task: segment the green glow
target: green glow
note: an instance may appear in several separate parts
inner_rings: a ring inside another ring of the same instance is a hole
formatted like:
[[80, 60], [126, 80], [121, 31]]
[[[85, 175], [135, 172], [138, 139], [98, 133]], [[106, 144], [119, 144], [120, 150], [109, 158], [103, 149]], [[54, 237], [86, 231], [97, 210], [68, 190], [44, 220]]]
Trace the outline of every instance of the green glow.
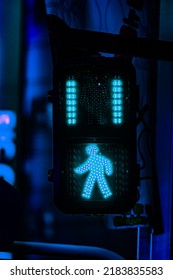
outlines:
[[69, 93], [76, 93], [76, 88], [72, 88], [68, 87], [70, 88], [66, 88], [66, 92]]
[[117, 93], [122, 92], [122, 87], [117, 87], [119, 86], [115, 87], [112, 87], [112, 92], [113, 92]]
[[124, 102], [120, 99], [112, 99], [112, 104], [115, 105], [119, 105], [123, 103]]
[[77, 101], [75, 100], [66, 100], [66, 104], [69, 105], [76, 105], [77, 103]]
[[67, 80], [66, 83], [66, 87], [76, 87], [77, 85], [76, 81], [74, 80]]
[[113, 118], [113, 123], [116, 124], [121, 124], [122, 122], [122, 118]]
[[124, 116], [123, 115], [123, 113], [121, 112], [113, 112], [113, 117], [115, 118]]
[[72, 99], [76, 99], [77, 97], [77, 95], [75, 94], [66, 94], [66, 98], [71, 100]]
[[69, 126], [76, 125], [77, 123], [77, 104], [78, 106], [77, 97], [77, 81], [71, 79], [66, 81], [66, 121], [67, 125], [71, 125]]
[[112, 85], [115, 86], [122, 86], [123, 85], [123, 81], [120, 79], [113, 79], [112, 81]]
[[113, 93], [112, 96], [113, 99], [122, 99], [123, 97], [122, 93]]
[[71, 119], [73, 118], [70, 119], [70, 117], [67, 121], [67, 124], [72, 125], [76, 124], [76, 119], [75, 118]]
[[119, 125], [123, 123], [123, 88], [123, 81], [120, 79], [113, 79], [111, 83], [111, 94], [112, 112], [112, 123], [116, 125]]
[[77, 115], [75, 112], [73, 113], [67, 113], [67, 118], [74, 118], [75, 119]]
[[74, 170], [75, 173], [79, 175], [81, 174], [81, 175], [87, 172], [89, 172], [89, 174], [84, 185], [82, 193], [82, 197], [88, 200], [91, 199], [91, 198], [95, 183], [97, 182], [99, 189], [101, 192], [104, 199], [106, 199], [111, 196], [112, 196], [112, 193], [106, 180], [105, 175], [109, 176], [113, 174], [113, 165], [111, 161], [106, 157], [102, 155], [99, 151], [99, 147], [95, 144], [91, 144], [86, 147], [86, 152], [89, 156], [87, 160], [82, 164], [76, 168]]
[[121, 106], [112, 106], [112, 110], [115, 111], [122, 111], [123, 107]]

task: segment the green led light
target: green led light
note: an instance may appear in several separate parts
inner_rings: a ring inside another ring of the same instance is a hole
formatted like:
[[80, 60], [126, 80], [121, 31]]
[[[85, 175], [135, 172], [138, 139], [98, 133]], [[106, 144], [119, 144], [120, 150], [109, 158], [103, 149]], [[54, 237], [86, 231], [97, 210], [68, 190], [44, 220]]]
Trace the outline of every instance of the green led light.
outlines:
[[66, 104], [69, 105], [76, 105], [77, 104], [76, 100], [66, 100]]
[[66, 123], [69, 125], [75, 125], [77, 122], [77, 88], [77, 82], [74, 80], [73, 80], [70, 79], [66, 81]]
[[77, 99], [77, 95], [75, 94], [67, 94], [66, 97], [68, 99]]
[[113, 93], [118, 92], [116, 93], [121, 92], [122, 92], [123, 88], [122, 90], [122, 87], [112, 87], [112, 92], [115, 92]]
[[67, 123], [68, 125], [72, 125], [76, 124], [76, 119], [72, 118], [74, 119], [70, 118], [68, 120], [67, 118]]
[[120, 79], [116, 79], [112, 80], [112, 85], [115, 86], [122, 86], [123, 85], [123, 81]]
[[122, 99], [123, 96], [122, 93], [113, 93], [112, 96], [112, 98], [117, 99]]
[[123, 89], [123, 81], [120, 79], [113, 79], [111, 82], [112, 88], [111, 86], [111, 90], [112, 96], [111, 94], [112, 100], [111, 99], [112, 106], [112, 120], [113, 124], [118, 125], [123, 123]]
[[76, 88], [74, 87], [67, 87], [66, 90], [67, 93], [76, 93]]
[[74, 112], [78, 109], [74, 106], [67, 106], [66, 108], [67, 112]]
[[124, 116], [123, 115], [123, 113], [121, 112], [113, 112], [113, 117], [115, 118]]
[[113, 165], [111, 160], [103, 155], [101, 153], [97, 144], [89, 144], [86, 148], [86, 152], [88, 156], [88, 159], [78, 167], [74, 168], [74, 172], [79, 175], [80, 175], [84, 174], [88, 172], [89, 173], [84, 184], [82, 193], [81, 194], [83, 198], [88, 200], [91, 199], [94, 187], [95, 187], [95, 183], [97, 182], [100, 191], [104, 199], [106, 199], [111, 196], [112, 196], [112, 192], [109, 186], [105, 175], [109, 176], [113, 174]]
[[115, 111], [122, 111], [123, 107], [121, 106], [112, 106], [112, 110]]
[[122, 100], [120, 99], [113, 99], [112, 102], [113, 105], [121, 105], [122, 104]]
[[67, 113], [66, 117], [67, 115], [67, 118], [76, 118], [77, 116], [76, 112], [72, 113]]
[[66, 82], [66, 86], [69, 87], [75, 87], [77, 84], [75, 80], [67, 80]]
[[116, 124], [121, 124], [123, 120], [121, 119], [123, 118], [113, 118], [113, 123]]

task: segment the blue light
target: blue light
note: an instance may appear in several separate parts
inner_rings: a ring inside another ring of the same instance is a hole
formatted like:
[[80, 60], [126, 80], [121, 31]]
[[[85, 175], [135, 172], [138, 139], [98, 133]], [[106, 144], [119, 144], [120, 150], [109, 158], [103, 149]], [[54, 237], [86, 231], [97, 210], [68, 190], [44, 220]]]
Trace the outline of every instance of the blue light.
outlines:
[[0, 149], [3, 149], [5, 152], [5, 157], [9, 159], [11, 159], [15, 156], [16, 152], [16, 146], [13, 141], [13, 138], [9, 138], [8, 135], [9, 134], [4, 131], [3, 136], [0, 136]]
[[75, 125], [77, 122], [77, 88], [77, 82], [74, 80], [67, 80], [66, 83], [66, 121], [67, 125]]
[[5, 180], [12, 185], [14, 185], [15, 179], [15, 173], [13, 169], [9, 166], [7, 164], [1, 163], [0, 164], [0, 177], [3, 177], [4, 179]]
[[15, 139], [15, 134], [13, 131], [16, 125], [17, 119], [16, 115], [13, 111], [5, 110], [0, 110], [0, 149], [3, 149], [5, 152], [5, 157], [11, 160], [15, 155], [16, 153], [16, 146], [13, 141], [14, 137]]
[[17, 120], [16, 113], [12, 112], [14, 111], [6, 110], [0, 110], [0, 125], [1, 129], [4, 128], [2, 129], [7, 128], [15, 128]]
[[13, 255], [11, 252], [0, 252], [0, 259], [3, 260], [12, 259]]
[[112, 195], [112, 193], [106, 181], [105, 174], [109, 176], [113, 174], [113, 165], [111, 161], [106, 157], [102, 155], [99, 151], [99, 147], [95, 144], [91, 144], [86, 147], [86, 153], [87, 153], [89, 157], [83, 164], [73, 170], [77, 174], [83, 174], [87, 172], [89, 172], [89, 174], [84, 185], [82, 193], [82, 197], [89, 200], [91, 198], [95, 183], [97, 182], [99, 188], [102, 194], [104, 199], [106, 199]]

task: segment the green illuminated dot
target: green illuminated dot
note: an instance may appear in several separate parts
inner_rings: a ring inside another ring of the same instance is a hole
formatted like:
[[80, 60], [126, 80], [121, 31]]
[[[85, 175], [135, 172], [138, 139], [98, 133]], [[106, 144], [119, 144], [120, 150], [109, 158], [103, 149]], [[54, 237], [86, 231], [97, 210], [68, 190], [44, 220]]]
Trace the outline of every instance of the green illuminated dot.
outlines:
[[77, 81], [72, 79], [68, 79], [66, 82], [66, 123], [69, 125], [75, 125], [77, 122], [77, 88]]
[[112, 85], [115, 86], [122, 86], [123, 85], [123, 81], [120, 79], [116, 79], [112, 80]]
[[113, 105], [121, 105], [122, 104], [122, 100], [120, 99], [116, 100], [118, 99], [113, 99], [112, 102]]
[[122, 111], [123, 107], [121, 106], [112, 106], [112, 110], [115, 111]]
[[72, 125], [76, 124], [76, 119], [70, 118], [68, 120], [67, 118], [67, 123], [68, 125]]
[[69, 87], [75, 87], [77, 84], [75, 80], [67, 80], [66, 82], [66, 86]]
[[117, 118], [118, 117], [122, 117], [123, 116], [122, 112], [113, 112], [113, 117]]
[[122, 99], [123, 96], [122, 93], [113, 93], [112, 96], [112, 98], [117, 99]]
[[66, 90], [67, 93], [75, 93], [76, 92], [76, 88], [74, 87], [67, 87]]
[[89, 172], [84, 185], [82, 193], [82, 197], [86, 199], [90, 199], [95, 185], [96, 181], [104, 199], [106, 199], [112, 195], [112, 193], [110, 189], [106, 179], [105, 174], [108, 176], [112, 175], [113, 171], [113, 165], [111, 161], [100, 153], [97, 144], [91, 144], [86, 147], [86, 152], [88, 156], [88, 159], [82, 164], [74, 169], [75, 173], [81, 175], [79, 174], [84, 174], [87, 172]]
[[113, 123], [116, 124], [121, 124], [122, 122], [122, 118], [113, 118]]
[[76, 118], [77, 115], [75, 111], [74, 113], [67, 113], [67, 118]]
[[77, 104], [76, 100], [67, 100], [66, 103], [68, 105], [76, 105]]
[[121, 87], [112, 87], [112, 92], [117, 93], [122, 92], [123, 88]]
[[67, 106], [66, 108], [67, 112], [75, 112], [76, 111], [76, 107], [74, 106]]
[[77, 95], [75, 94], [67, 94], [66, 97], [68, 99], [76, 99], [77, 97]]

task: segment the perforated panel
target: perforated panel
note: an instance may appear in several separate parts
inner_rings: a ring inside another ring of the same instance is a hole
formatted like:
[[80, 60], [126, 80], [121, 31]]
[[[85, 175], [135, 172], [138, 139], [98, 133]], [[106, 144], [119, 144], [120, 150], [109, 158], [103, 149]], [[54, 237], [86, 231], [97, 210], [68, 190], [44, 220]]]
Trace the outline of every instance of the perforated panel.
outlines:
[[[111, 162], [112, 166], [112, 174], [108, 176], [104, 166], [104, 174], [100, 175], [99, 176], [104, 176], [104, 180], [108, 186], [112, 194], [109, 198], [104, 198], [103, 194], [99, 187], [98, 180], [98, 172], [93, 172], [95, 177], [93, 182], [94, 186], [91, 196], [88, 200], [97, 201], [101, 201], [106, 199], [110, 200], [120, 199], [128, 195], [129, 189], [129, 159], [128, 152], [122, 145], [114, 144], [97, 144], [98, 149], [99, 151], [98, 155], [103, 156]], [[90, 156], [86, 153], [86, 149], [91, 143], [87, 144], [75, 144], [70, 147], [67, 152], [68, 158], [67, 157], [68, 165], [68, 172], [67, 176], [68, 186], [67, 192], [69, 196], [73, 199], [80, 200], [86, 200], [82, 195], [85, 184], [91, 174], [92, 170], [88, 168], [89, 170], [82, 174], [76, 174], [75, 169], [82, 164], [86, 162]], [[97, 159], [97, 170], [103, 166], [99, 166], [99, 162]]]

